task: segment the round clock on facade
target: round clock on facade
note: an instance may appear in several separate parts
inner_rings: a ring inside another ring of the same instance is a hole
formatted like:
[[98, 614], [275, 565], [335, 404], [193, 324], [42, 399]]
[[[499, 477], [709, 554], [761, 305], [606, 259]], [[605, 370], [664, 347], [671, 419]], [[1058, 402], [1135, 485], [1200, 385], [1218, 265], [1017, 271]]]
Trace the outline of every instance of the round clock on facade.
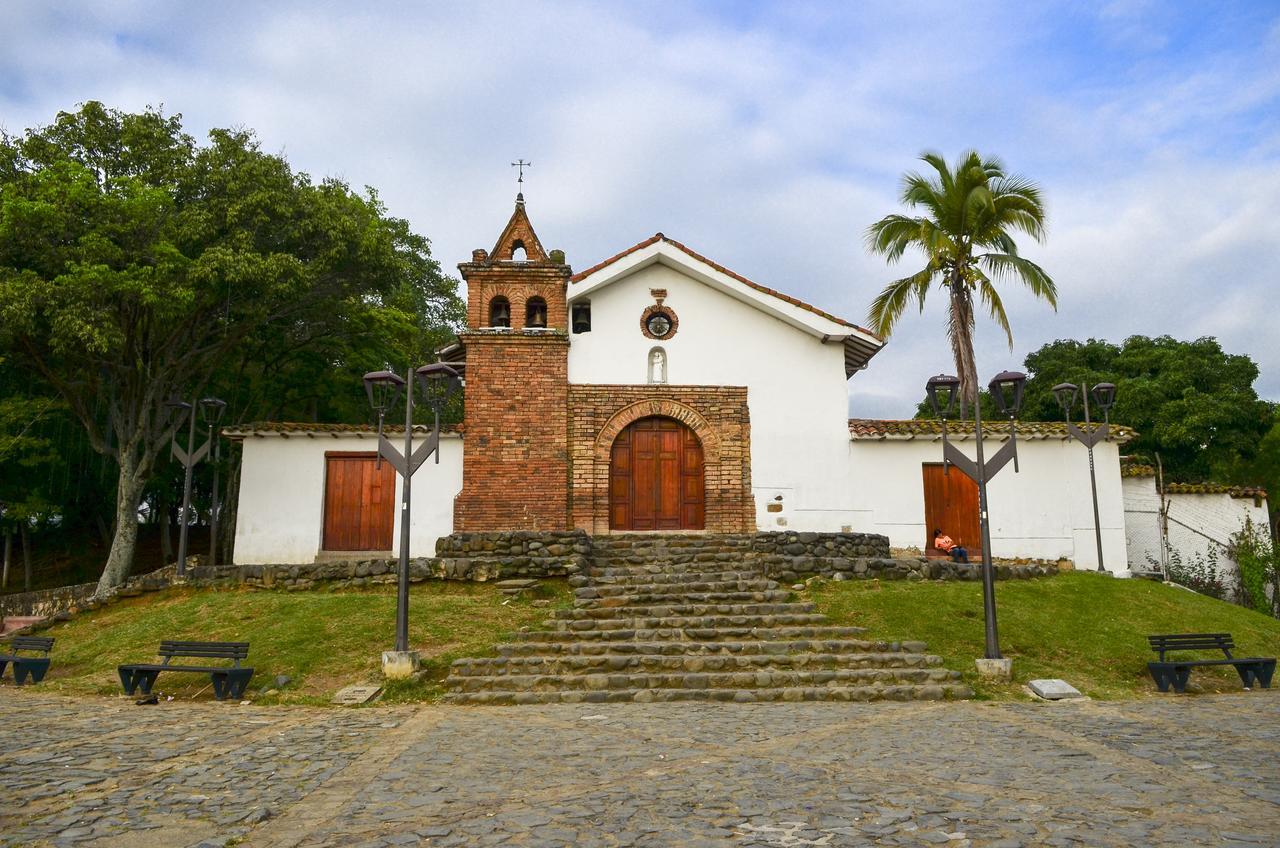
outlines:
[[664, 337], [671, 331], [671, 322], [668, 316], [662, 313], [656, 313], [649, 317], [647, 324], [650, 333], [657, 337]]

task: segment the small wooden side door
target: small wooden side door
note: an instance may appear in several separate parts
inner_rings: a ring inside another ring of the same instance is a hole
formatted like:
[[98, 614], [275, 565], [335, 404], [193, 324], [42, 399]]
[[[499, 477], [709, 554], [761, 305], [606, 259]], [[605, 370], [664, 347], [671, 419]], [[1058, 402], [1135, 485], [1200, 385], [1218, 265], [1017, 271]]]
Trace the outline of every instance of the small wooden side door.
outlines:
[[330, 452], [326, 454], [326, 477], [323, 540], [323, 549], [330, 551], [388, 551], [392, 549], [394, 517], [395, 471], [391, 464], [384, 461], [379, 469], [375, 453]]
[[939, 555], [933, 548], [933, 531], [940, 529], [967, 550], [971, 561], [978, 559], [982, 553], [981, 535], [979, 517], [979, 496], [977, 484], [954, 466], [945, 474], [942, 463], [924, 463], [923, 470], [925, 513], [925, 537], [923, 547], [927, 554]]

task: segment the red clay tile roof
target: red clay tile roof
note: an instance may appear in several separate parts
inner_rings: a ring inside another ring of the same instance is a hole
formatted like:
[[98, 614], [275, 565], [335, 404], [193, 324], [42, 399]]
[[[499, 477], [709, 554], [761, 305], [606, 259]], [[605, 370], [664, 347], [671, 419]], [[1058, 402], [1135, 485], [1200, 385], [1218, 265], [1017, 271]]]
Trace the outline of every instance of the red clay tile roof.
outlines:
[[[862, 440], [907, 439], [918, 437], [940, 437], [942, 432], [941, 422], [933, 419], [849, 419], [850, 438]], [[1018, 437], [1035, 439], [1068, 438], [1065, 422], [1026, 422], [1018, 421], [1017, 426]], [[975, 427], [972, 421], [949, 421], [947, 427], [949, 435], [959, 438], [973, 438]], [[1130, 428], [1112, 424], [1110, 439], [1119, 443], [1128, 442], [1138, 434]], [[1005, 421], [983, 422], [984, 434], [1005, 435], [1009, 433], [1009, 423]]]
[[[287, 436], [293, 434], [313, 436], [319, 434], [338, 436], [343, 434], [360, 435], [377, 435], [377, 426], [372, 424], [343, 424], [300, 422], [255, 422], [223, 428], [222, 434], [230, 438], [241, 438], [252, 435], [278, 434]], [[388, 423], [384, 427], [384, 433], [403, 433], [405, 425]], [[462, 425], [441, 425], [441, 432], [462, 432]], [[415, 433], [427, 433], [431, 429], [425, 425], [414, 425]]]
[[1166, 483], [1165, 488], [1166, 494], [1227, 494], [1234, 498], [1260, 498], [1264, 499], [1268, 497], [1265, 490], [1258, 487], [1232, 486], [1210, 482], [1200, 483], [1178, 483]]
[[870, 330], [838, 317], [807, 303], [773, 289], [757, 283], [694, 251], [683, 244], [667, 237], [660, 232], [651, 237], [585, 270], [573, 275], [570, 279], [571, 283], [576, 283], [629, 255], [661, 241], [671, 245], [693, 258], [738, 281], [760, 292], [774, 297], [836, 323], [865, 333], [882, 342], [884, 338]]

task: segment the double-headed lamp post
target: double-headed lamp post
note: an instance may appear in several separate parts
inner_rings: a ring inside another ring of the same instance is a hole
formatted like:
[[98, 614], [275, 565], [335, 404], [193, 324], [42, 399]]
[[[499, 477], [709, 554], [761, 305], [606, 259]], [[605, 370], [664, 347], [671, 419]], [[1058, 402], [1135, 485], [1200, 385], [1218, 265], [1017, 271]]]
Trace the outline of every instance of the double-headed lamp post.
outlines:
[[[176, 573], [179, 578], [184, 577], [187, 565], [189, 516], [191, 505], [194, 467], [205, 458], [214, 446], [214, 427], [225, 413], [226, 403], [220, 399], [209, 397], [191, 403], [177, 400], [167, 401], [166, 406], [176, 411], [180, 420], [186, 415], [188, 426], [187, 444], [185, 450], [174, 437], [171, 446], [172, 455], [184, 466], [183, 501], [180, 520], [178, 557]], [[195, 410], [197, 406], [209, 430], [209, 439], [199, 449], [195, 449], [196, 419]], [[215, 470], [211, 531], [216, 541], [217, 488], [218, 482]]]
[[[1064, 382], [1053, 387], [1052, 391], [1063, 410], [1069, 435], [1086, 446], [1088, 455], [1097, 551], [1097, 571], [1105, 571], [1100, 523], [1093, 446], [1109, 436], [1109, 412], [1115, 403], [1116, 387], [1113, 383], [1098, 383], [1089, 391], [1085, 382], [1079, 385]], [[1071, 413], [1078, 397], [1083, 398], [1084, 429], [1077, 427], [1071, 420]], [[1104, 416], [1104, 423], [1094, 426], [1090, 420], [1090, 394]]]
[[979, 491], [979, 511], [982, 545], [982, 574], [985, 629], [985, 660], [1000, 660], [994, 589], [994, 571], [992, 563], [987, 491], [987, 483], [1012, 459], [1017, 473], [1016, 416], [1021, 406], [1026, 379], [1023, 373], [1006, 371], [994, 377], [987, 388], [999, 412], [1010, 420], [1010, 439], [989, 459], [985, 458], [980, 404], [974, 403], [976, 451], [976, 461], [972, 460], [947, 439], [946, 421], [953, 413], [959, 395], [960, 379], [949, 375], [939, 375], [929, 379], [926, 385], [928, 400], [936, 415], [941, 419], [944, 454], [944, 474], [954, 465], [976, 483]]
[[[413, 373], [422, 390], [424, 399], [434, 410], [434, 427], [426, 441], [414, 451], [412, 442], [414, 385], [390, 370], [367, 373], [363, 380], [370, 403], [378, 417], [378, 461], [387, 460], [403, 479], [402, 490], [395, 646], [393, 656], [384, 655], [384, 672], [391, 677], [407, 676], [416, 670], [416, 658], [410, 655], [408, 632], [408, 597], [411, 496], [411, 478], [420, 466], [434, 453], [439, 464], [439, 422], [442, 408], [462, 384], [457, 371], [445, 364], [438, 363], [420, 367]], [[397, 449], [384, 434], [385, 416], [395, 405], [402, 390], [405, 394], [405, 420], [403, 452]]]

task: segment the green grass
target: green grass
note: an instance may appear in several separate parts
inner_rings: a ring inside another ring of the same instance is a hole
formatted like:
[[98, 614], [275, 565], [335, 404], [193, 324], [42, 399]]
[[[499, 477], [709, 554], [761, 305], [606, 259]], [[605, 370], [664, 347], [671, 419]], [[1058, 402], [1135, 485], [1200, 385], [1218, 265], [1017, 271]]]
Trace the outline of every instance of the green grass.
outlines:
[[[1156, 692], [1145, 669], [1152, 655], [1144, 638], [1151, 633], [1227, 631], [1234, 635], [1241, 655], [1276, 655], [1280, 650], [1280, 621], [1177, 588], [1140, 580], [1120, 580], [1088, 573], [1068, 573], [1052, 578], [997, 583], [1001, 649], [1014, 660], [1014, 684], [1002, 686], [985, 684], [976, 677], [973, 660], [983, 653], [981, 586], [978, 582], [815, 581], [800, 597], [812, 599], [835, 623], [867, 627], [875, 638], [925, 641], [948, 667], [962, 672], [981, 698], [1023, 698], [1021, 684], [1038, 677], [1061, 677], [1092, 697], [1106, 699], [1142, 697]], [[381, 682], [380, 653], [393, 645], [395, 588], [290, 592], [241, 589], [170, 590], [123, 601], [54, 626], [46, 632], [57, 639], [52, 670], [40, 688], [70, 694], [119, 694], [116, 666], [126, 661], [150, 661], [160, 639], [247, 640], [256, 674], [249, 691], [258, 703], [327, 703], [336, 690], [351, 683]], [[534, 607], [531, 599], [508, 600], [491, 584], [431, 582], [411, 587], [410, 644], [422, 652], [428, 673], [424, 680], [387, 684], [383, 701], [435, 700], [450, 662], [457, 657], [492, 655], [492, 646], [523, 626], [538, 627], [556, 608], [570, 606], [570, 592], [563, 581], [546, 581], [539, 590], [552, 607]], [[160, 676], [156, 689], [183, 699], [211, 699], [207, 676], [169, 674]], [[1194, 670], [1191, 685], [1203, 691], [1240, 691], [1239, 679], [1230, 668]], [[292, 681], [276, 695], [260, 694], [281, 673]]]
[[[1231, 632], [1239, 648], [1235, 656], [1276, 656], [1280, 649], [1280, 621], [1246, 609], [1174, 587], [1143, 580], [1122, 580], [1090, 573], [1070, 572], [1050, 578], [998, 582], [995, 589], [1001, 654], [1013, 660], [1014, 682], [1003, 686], [985, 684], [977, 678], [973, 659], [983, 656], [984, 636], [980, 582], [892, 582], [870, 581], [816, 582], [805, 593], [834, 623], [867, 627], [876, 638], [926, 640], [931, 653], [940, 655], [948, 667], [962, 672], [981, 698], [1022, 698], [1022, 685], [1035, 678], [1062, 678], [1089, 696], [1102, 699], [1130, 698], [1156, 694], [1145, 664], [1155, 658], [1145, 639], [1148, 634], [1190, 632]], [[1191, 677], [1192, 687], [1205, 691], [1241, 691], [1240, 680], [1232, 668], [1195, 668]]]
[[[40, 688], [70, 694], [120, 694], [116, 665], [128, 662], [155, 662], [154, 653], [161, 639], [251, 642], [249, 663], [256, 671], [248, 693], [259, 703], [327, 703], [335, 691], [352, 683], [381, 682], [380, 653], [394, 647], [395, 587], [365, 590], [267, 591], [246, 589], [204, 590], [173, 589], [122, 601], [54, 626], [41, 634], [56, 637], [52, 669]], [[551, 608], [533, 606], [533, 599], [509, 600], [492, 584], [433, 582], [410, 587], [410, 645], [421, 651], [428, 675], [422, 680], [400, 682], [387, 686], [383, 701], [434, 700], [451, 661], [458, 657], [492, 655], [492, 646], [523, 626], [537, 626], [557, 608], [570, 605], [570, 593], [563, 581], [546, 581], [539, 588], [540, 597], [551, 600]], [[179, 698], [212, 699], [208, 677], [173, 673], [160, 675], [155, 688]], [[292, 679], [278, 694], [264, 696], [258, 691], [283, 673]]]

